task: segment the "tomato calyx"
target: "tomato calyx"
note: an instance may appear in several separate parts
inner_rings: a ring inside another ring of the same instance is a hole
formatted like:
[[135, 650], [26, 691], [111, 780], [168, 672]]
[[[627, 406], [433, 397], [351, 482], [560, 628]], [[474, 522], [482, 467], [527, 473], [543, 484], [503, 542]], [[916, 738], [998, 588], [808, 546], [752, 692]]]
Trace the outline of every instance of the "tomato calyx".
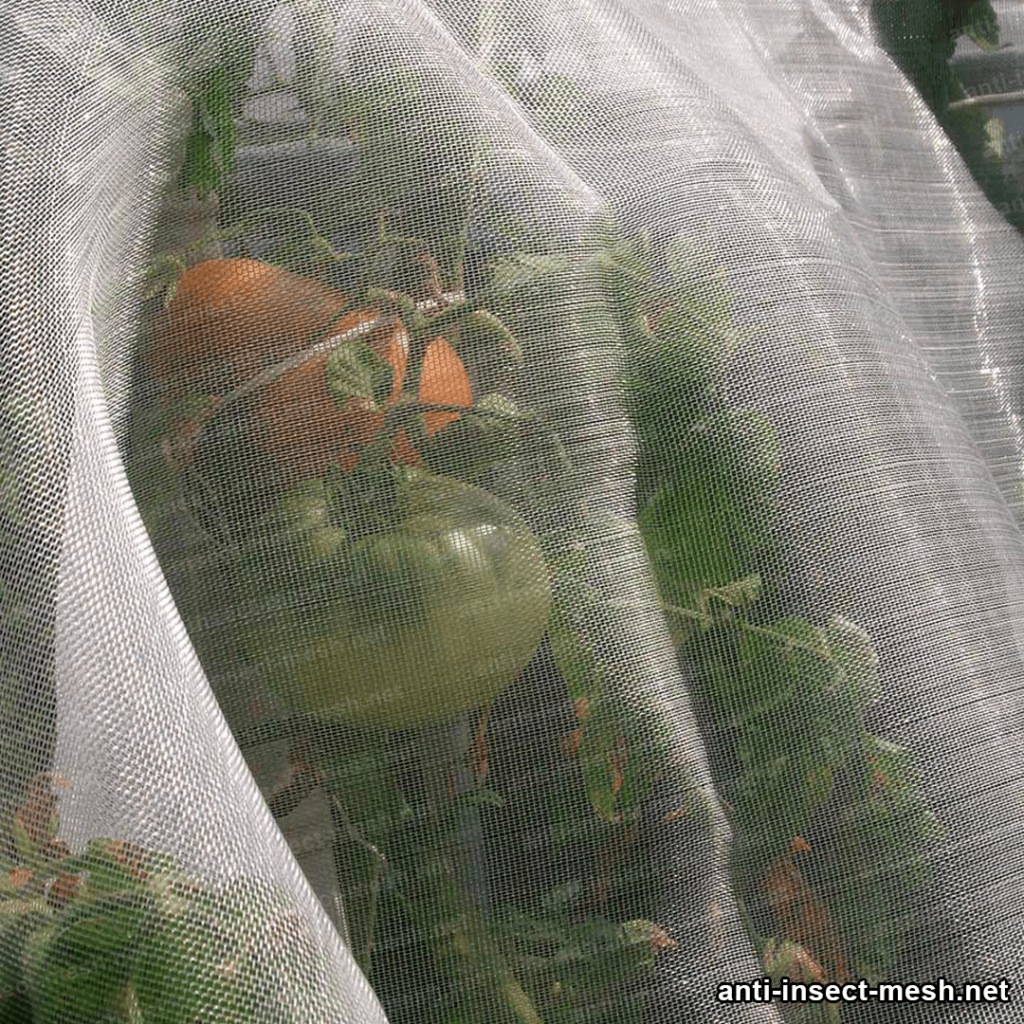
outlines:
[[[435, 549], [442, 535], [453, 528], [453, 517], [459, 509], [423, 501], [423, 488], [443, 487], [442, 479], [418, 469], [384, 462], [361, 462], [352, 473], [330, 472], [326, 477], [304, 481], [291, 489], [280, 499], [259, 547], [266, 552], [266, 541], [277, 554], [268, 559], [279, 567], [273, 584], [289, 593], [299, 607], [344, 598], [350, 601], [353, 620], [365, 626], [391, 618], [411, 626], [422, 623], [431, 579], [436, 580], [444, 570]], [[329, 572], [328, 593], [325, 589], [325, 572]]]
[[373, 460], [363, 459], [349, 474], [333, 468], [324, 479], [327, 522], [332, 526], [345, 530], [350, 540], [355, 541], [371, 535], [388, 532], [396, 528], [403, 516], [398, 495], [404, 469], [386, 460]]
[[[150, 368], [169, 398], [191, 397], [195, 406], [174, 417], [161, 441], [165, 464], [203, 489], [237, 492], [239, 514], [258, 516], [267, 501], [301, 480], [326, 476], [335, 466], [350, 474], [360, 462], [419, 464], [475, 483], [506, 452], [516, 416], [507, 414], [499, 425], [487, 403], [494, 395], [476, 395], [477, 375], [496, 360], [523, 361], [515, 339], [496, 314], [480, 307], [483, 297], [467, 298], [459, 280], [446, 292], [436, 259], [420, 254], [426, 272], [420, 297], [369, 285], [358, 298], [337, 293], [320, 282], [256, 260], [212, 259], [185, 270], [156, 333]], [[233, 481], [231, 466], [244, 458], [253, 468], [246, 481]], [[215, 503], [235, 500], [224, 493]]]

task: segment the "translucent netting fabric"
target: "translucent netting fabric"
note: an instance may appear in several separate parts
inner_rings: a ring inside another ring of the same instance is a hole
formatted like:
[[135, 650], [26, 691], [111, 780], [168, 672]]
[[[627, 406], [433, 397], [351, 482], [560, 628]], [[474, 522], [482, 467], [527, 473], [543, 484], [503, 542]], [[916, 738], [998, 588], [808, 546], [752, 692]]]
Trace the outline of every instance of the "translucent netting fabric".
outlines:
[[3, 130], [0, 416], [0, 859], [0, 1020], [60, 1022], [389, 1021], [393, 1024], [1024, 1019], [1016, 1002], [809, 1005], [720, 1001], [720, 984], [783, 976], [803, 982], [1012, 983], [1024, 967], [1024, 541], [1023, 240], [984, 196], [923, 100], [877, 43], [872, 11], [853, 0], [469, 0], [261, 3], [42, 1], [0, 5]]

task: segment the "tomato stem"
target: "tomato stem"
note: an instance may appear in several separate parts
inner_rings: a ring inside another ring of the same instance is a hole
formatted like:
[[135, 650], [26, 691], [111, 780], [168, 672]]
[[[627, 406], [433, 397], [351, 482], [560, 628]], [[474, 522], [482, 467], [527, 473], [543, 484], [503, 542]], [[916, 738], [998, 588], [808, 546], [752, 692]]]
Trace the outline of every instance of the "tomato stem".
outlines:
[[438, 906], [446, 906], [453, 915], [452, 945], [456, 952], [473, 967], [479, 979], [505, 1006], [519, 1024], [543, 1024], [543, 1020], [489, 931], [480, 905], [482, 894], [473, 892], [460, 876], [468, 873], [472, 879], [472, 866], [466, 862], [472, 850], [463, 842], [454, 843], [444, 837], [447, 817], [456, 810], [449, 793], [448, 769], [451, 764], [466, 764], [473, 740], [467, 721], [441, 723], [418, 730], [413, 741], [419, 754], [419, 761], [437, 840], [431, 853], [438, 885], [435, 897]]
[[360, 943], [355, 935], [350, 936], [352, 949], [366, 978], [371, 977], [372, 959], [375, 942], [375, 929], [380, 887], [383, 874], [388, 867], [387, 859], [377, 846], [365, 839], [349, 818], [343, 803], [336, 794], [330, 793], [330, 800], [350, 839], [366, 851], [371, 857], [374, 863], [370, 882], [369, 903], [366, 913], [365, 933]]

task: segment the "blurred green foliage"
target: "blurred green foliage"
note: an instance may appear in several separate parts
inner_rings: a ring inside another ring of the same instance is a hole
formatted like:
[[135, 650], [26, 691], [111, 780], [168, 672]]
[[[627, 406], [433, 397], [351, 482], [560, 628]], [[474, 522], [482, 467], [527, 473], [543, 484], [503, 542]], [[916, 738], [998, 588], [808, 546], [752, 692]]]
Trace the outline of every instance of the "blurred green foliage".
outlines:
[[1019, 230], [1024, 231], [1024, 206], [1020, 201], [1020, 180], [1015, 181], [1005, 164], [1001, 137], [1003, 130], [1002, 122], [989, 114], [983, 105], [949, 106], [968, 97], [951, 61], [959, 38], [965, 34], [987, 53], [999, 48], [999, 21], [989, 0], [872, 0], [871, 15], [879, 42], [913, 83], [952, 140], [988, 199]]
[[[0, 750], [0, 856], [13, 849], [13, 837], [7, 825], [13, 808], [12, 794], [20, 793], [35, 774], [48, 766], [54, 737], [55, 701], [53, 689], [53, 641], [63, 496], [40, 482], [59, 473], [60, 461], [54, 451], [57, 441], [49, 419], [48, 406], [27, 386], [12, 389], [0, 406]], [[38, 471], [45, 464], [49, 474]]]
[[[778, 485], [784, 459], [770, 419], [756, 409], [730, 407], [724, 385], [731, 356], [744, 344], [757, 344], [756, 335], [736, 331], [724, 276], [710, 251], [695, 254], [692, 244], [672, 239], [657, 246], [644, 234], [611, 250], [606, 265], [610, 290], [619, 296], [630, 371], [628, 400], [641, 441], [637, 488], [641, 528], [680, 657], [689, 670], [695, 707], [708, 745], [718, 788], [735, 826], [733, 873], [760, 949], [771, 941], [798, 943], [831, 976], [882, 978], [895, 968], [926, 875], [926, 858], [939, 831], [921, 798], [909, 753], [868, 731], [868, 711], [879, 695], [878, 659], [872, 640], [859, 625], [823, 609], [814, 621], [793, 612], [781, 583], [787, 571]], [[805, 871], [794, 862], [795, 850], [811, 865]], [[807, 839], [828, 838], [808, 848]]]
[[[187, 875], [171, 857], [118, 840], [94, 839], [76, 854], [58, 837], [59, 821], [48, 787], [50, 776], [38, 776], [14, 818], [22, 837], [16, 857], [0, 859], [0, 1023], [5, 1024], [51, 1024], [72, 1019], [83, 1024], [254, 1024], [261, 1021], [300, 1024], [302, 999], [324, 983], [323, 964], [315, 942], [280, 892], [240, 877], [215, 889]], [[46, 827], [40, 827], [40, 809], [48, 810]]]
[[257, 40], [255, 34], [243, 21], [234, 26], [225, 26], [211, 33], [197, 49], [192, 61], [200, 66], [186, 86], [191, 110], [191, 124], [186, 140], [181, 176], [182, 184], [203, 199], [210, 192], [220, 189], [232, 173], [238, 137], [236, 124], [243, 85], [252, 73]]

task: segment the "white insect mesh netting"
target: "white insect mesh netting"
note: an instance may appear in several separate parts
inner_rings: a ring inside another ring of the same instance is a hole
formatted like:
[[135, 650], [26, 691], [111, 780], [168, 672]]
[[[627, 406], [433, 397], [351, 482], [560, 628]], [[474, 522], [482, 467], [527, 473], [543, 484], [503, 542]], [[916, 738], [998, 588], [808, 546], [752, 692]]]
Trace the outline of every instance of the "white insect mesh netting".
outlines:
[[[388, 0], [4, 2], [0, 6], [3, 130], [0, 487], [0, 1022], [519, 1024], [1024, 1020], [1015, 988], [1024, 959], [1024, 537], [1020, 145], [1009, 115], [1024, 15], [1014, 4], [833, 0]], [[872, 988], [866, 999], [811, 1003], [741, 998], [721, 987], [763, 979]], [[959, 36], [1000, 57], [1000, 107], [986, 108], [949, 62]], [[957, 988], [897, 1005], [872, 987], [942, 980]]]

